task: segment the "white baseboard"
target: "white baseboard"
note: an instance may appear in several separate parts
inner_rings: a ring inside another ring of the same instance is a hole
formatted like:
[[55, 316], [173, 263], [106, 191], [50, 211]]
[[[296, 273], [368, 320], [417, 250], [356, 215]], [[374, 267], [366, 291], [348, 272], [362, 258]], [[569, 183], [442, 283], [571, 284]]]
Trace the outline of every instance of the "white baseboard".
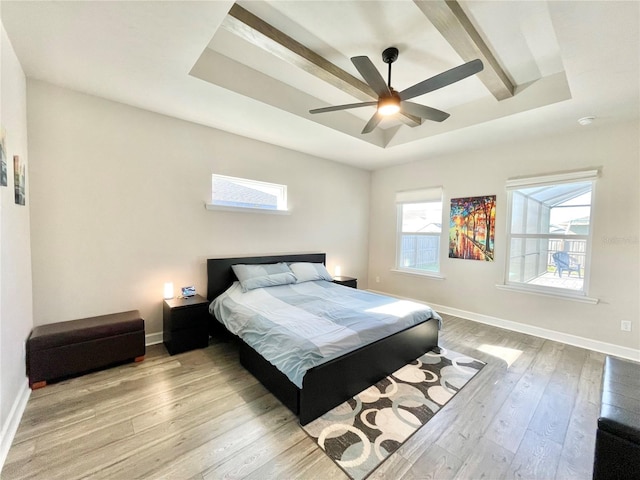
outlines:
[[474, 321], [494, 326], [551, 340], [611, 355], [636, 361], [640, 361], [640, 350], [633, 349], [574, 335], [516, 322], [448, 307], [439, 305], [429, 304], [437, 311]]
[[[0, 435], [0, 473], [3, 466], [17, 430], [32, 390], [28, 387], [28, 381], [26, 378], [15, 400], [3, 429]], [[163, 332], [152, 333], [145, 335], [145, 345], [148, 346], [161, 343], [163, 342]]]
[[[561, 332], [481, 314], [442, 305], [426, 302], [436, 311], [447, 314], [512, 331], [518, 332], [579, 347], [611, 355], [636, 361], [640, 361], [640, 350], [634, 349]], [[373, 290], [369, 290], [375, 293], [386, 295], [390, 294]], [[409, 300], [425, 303], [415, 299], [405, 298]]]
[[158, 344], [163, 342], [163, 331], [155, 333], [145, 335], [145, 345], [148, 346]]
[[31, 390], [28, 385], [28, 381], [25, 377], [22, 387], [13, 404], [6, 423], [0, 434], [0, 472], [1, 472], [17, 430], [31, 393]]

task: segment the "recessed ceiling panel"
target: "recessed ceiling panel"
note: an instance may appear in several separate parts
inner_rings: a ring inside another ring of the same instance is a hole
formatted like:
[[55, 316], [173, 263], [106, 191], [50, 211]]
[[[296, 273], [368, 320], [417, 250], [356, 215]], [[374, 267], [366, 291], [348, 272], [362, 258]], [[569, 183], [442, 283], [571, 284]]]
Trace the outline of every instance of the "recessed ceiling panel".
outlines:
[[564, 71], [559, 47], [546, 2], [521, 1], [517, 2], [501, 2], [500, 9], [501, 15], [497, 17], [495, 2], [475, 0], [461, 2], [462, 7], [475, 25], [481, 26], [479, 32], [512, 80], [517, 85], [523, 85], [560, 72]]
[[[245, 8], [344, 70], [360, 78], [349, 58], [362, 55], [368, 56], [383, 76], [387, 79], [388, 67], [382, 60], [382, 52], [385, 48], [393, 46], [399, 49], [399, 58], [392, 66], [392, 86], [397, 90], [403, 90], [423, 80], [464, 63], [462, 59], [433, 26], [411, 0], [381, 2], [359, 1], [314, 1], [238, 2]], [[487, 94], [481, 83], [472, 81], [464, 90], [450, 92], [443, 90], [429, 94], [429, 100], [442, 107], [448, 102], [459, 104], [481, 98]]]
[[[358, 80], [363, 80], [350, 59], [355, 56], [367, 56], [384, 79], [388, 82], [388, 65], [382, 61], [382, 51], [391, 45], [399, 49], [399, 56], [391, 71], [391, 86], [400, 91], [464, 63], [464, 59], [433, 24], [424, 9], [430, 7], [429, 2], [402, 0], [384, 2], [334, 1], [246, 1], [238, 3], [242, 10], [256, 16], [277, 39], [288, 37], [294, 41], [285, 40], [284, 44], [298, 43]], [[366, 107], [309, 115], [311, 109], [376, 100], [377, 96], [369, 97], [343, 91], [340, 86], [314, 75], [282, 54], [281, 41], [274, 49], [272, 40], [265, 41], [260, 31], [245, 35], [242, 19], [239, 32], [236, 15], [230, 14], [228, 26], [219, 29], [207, 47], [247, 67], [246, 72], [255, 71], [278, 83], [269, 82], [269, 92], [265, 98], [266, 81], [257, 77], [253, 83], [243, 78], [243, 92], [237, 91], [236, 82], [226, 82], [225, 87], [286, 110], [291, 113], [339, 130], [369, 143], [369, 137], [350, 127], [348, 133], [340, 125], [351, 125], [354, 118], [362, 122], [363, 127], [375, 112], [375, 107]], [[488, 45], [496, 44], [500, 46], [496, 54], [502, 67], [517, 85], [541, 80], [547, 74], [562, 72], [556, 43], [545, 6], [508, 6], [510, 22], [495, 21], [495, 2], [472, 3], [463, 5], [469, 21]], [[414, 141], [440, 133], [543, 105], [571, 97], [567, 88], [559, 95], [529, 95], [525, 98], [513, 98], [503, 106], [476, 75], [412, 99], [416, 103], [464, 117], [447, 119], [440, 125], [424, 119], [422, 126], [410, 123], [406, 126], [396, 118], [386, 118], [377, 129], [388, 129], [385, 145], [394, 145]], [[207, 72], [206, 80], [217, 84], [214, 69], [204, 68]], [[309, 103], [289, 102], [292, 97], [310, 99]], [[535, 35], [537, 24], [545, 37], [541, 42]], [[482, 112], [468, 110], [482, 105]], [[564, 88], [567, 82], [555, 82]]]

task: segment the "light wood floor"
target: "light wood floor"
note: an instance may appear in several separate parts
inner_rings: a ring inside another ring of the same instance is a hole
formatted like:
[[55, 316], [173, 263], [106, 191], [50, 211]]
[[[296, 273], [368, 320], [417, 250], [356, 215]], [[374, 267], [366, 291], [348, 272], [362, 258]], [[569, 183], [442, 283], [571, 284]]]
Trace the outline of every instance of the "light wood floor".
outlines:
[[[133, 363], [47, 386], [32, 393], [1, 475], [3, 479], [58, 479], [101, 478], [129, 480], [134, 478], [199, 479], [241, 478], [258, 479], [346, 479], [346, 475], [305, 435], [293, 415], [238, 364], [236, 344], [214, 340], [208, 348], [170, 357], [161, 345], [149, 347], [144, 363]], [[440, 345], [488, 362], [486, 367], [442, 410], [372, 474], [371, 479], [468, 479], [531, 478], [590, 479], [601, 386], [603, 354], [446, 316]]]

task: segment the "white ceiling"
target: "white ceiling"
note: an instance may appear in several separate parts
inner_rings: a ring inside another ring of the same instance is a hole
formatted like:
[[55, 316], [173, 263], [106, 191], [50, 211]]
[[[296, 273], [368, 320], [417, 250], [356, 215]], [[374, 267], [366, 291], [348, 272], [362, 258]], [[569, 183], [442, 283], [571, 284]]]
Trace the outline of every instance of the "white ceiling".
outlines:
[[[640, 110], [640, 1], [459, 1], [462, 8], [516, 88], [515, 96], [499, 102], [476, 75], [413, 100], [449, 112], [452, 116], [443, 123], [426, 121], [413, 128], [395, 120], [386, 120], [368, 136], [360, 133], [375, 107], [312, 115], [308, 109], [362, 101], [233, 34], [222, 25], [233, 1], [38, 2], [1, 0], [0, 13], [4, 27], [28, 77], [355, 166], [370, 169], [472, 149], [491, 144], [509, 142], [638, 118]], [[400, 50], [399, 60], [393, 64], [392, 84], [398, 91], [465, 62], [412, 0], [382, 1], [239, 1], [242, 7], [352, 75], [361, 78], [349, 58], [367, 54], [386, 80], [387, 71], [380, 52], [393, 45]], [[592, 126], [580, 127], [576, 119], [590, 115], [598, 117]]]

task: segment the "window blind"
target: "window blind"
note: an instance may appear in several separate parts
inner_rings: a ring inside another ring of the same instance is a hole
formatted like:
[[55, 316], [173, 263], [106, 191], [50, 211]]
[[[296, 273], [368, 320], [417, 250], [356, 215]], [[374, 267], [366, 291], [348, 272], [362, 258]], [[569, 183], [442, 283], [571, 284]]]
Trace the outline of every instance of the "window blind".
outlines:
[[396, 204], [420, 203], [423, 202], [438, 202], [442, 200], [442, 187], [433, 187], [429, 188], [426, 188], [396, 192]]

